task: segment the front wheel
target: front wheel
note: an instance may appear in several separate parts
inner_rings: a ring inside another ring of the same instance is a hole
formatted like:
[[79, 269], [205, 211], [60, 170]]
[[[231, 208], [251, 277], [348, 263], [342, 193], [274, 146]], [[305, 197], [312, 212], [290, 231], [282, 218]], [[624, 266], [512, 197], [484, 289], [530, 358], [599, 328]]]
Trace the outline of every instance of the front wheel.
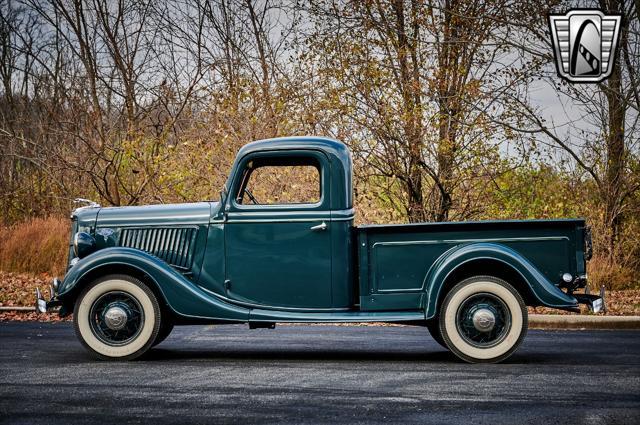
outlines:
[[526, 306], [520, 294], [508, 283], [498, 278], [487, 276], [476, 276], [457, 283], [447, 295], [440, 310], [439, 325], [443, 340], [449, 349], [462, 360], [473, 363], [486, 362], [499, 362], [509, 357], [518, 347], [525, 337], [528, 326], [528, 318]]
[[98, 279], [89, 285], [79, 296], [74, 309], [74, 324], [77, 336], [90, 353], [102, 360], [131, 360], [144, 354], [155, 342], [160, 331], [161, 319], [160, 309], [156, 296], [143, 282], [128, 275], [110, 275]]

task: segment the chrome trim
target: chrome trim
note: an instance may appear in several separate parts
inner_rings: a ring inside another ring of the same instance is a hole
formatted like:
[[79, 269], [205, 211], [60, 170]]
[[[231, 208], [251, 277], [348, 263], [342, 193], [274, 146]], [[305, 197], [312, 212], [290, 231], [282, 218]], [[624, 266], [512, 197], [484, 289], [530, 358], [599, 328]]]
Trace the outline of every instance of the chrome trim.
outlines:
[[288, 219], [287, 218], [257, 219], [227, 219], [226, 223], [234, 224], [243, 223], [269, 223], [276, 222], [280, 223], [297, 222], [304, 222], [327, 221], [331, 222], [344, 221], [348, 221], [353, 219], [353, 217], [349, 218], [326, 218], [328, 217], [319, 218], [300, 218], [296, 219], [292, 218]]
[[495, 324], [495, 315], [489, 309], [481, 308], [474, 313], [472, 319], [475, 329], [481, 332], [490, 332], [494, 328]]
[[310, 230], [315, 231], [325, 231], [328, 227], [328, 226], [324, 220], [321, 224], [317, 225], [311, 227]]
[[118, 246], [137, 249], [151, 254], [161, 259], [173, 267], [183, 270], [190, 270], [193, 263], [199, 227], [191, 226], [147, 227], [122, 228], [118, 242]]
[[354, 220], [354, 216], [350, 216], [346, 217], [331, 217], [330, 221], [349, 221]]
[[601, 298], [594, 300], [591, 304], [591, 308], [594, 314], [595, 314], [599, 313], [604, 310], [604, 300]]
[[[573, 295], [579, 304], [586, 304], [590, 310], [594, 313], [598, 313], [602, 311], [606, 311], [606, 306], [604, 298], [600, 296], [586, 293], [582, 294], [578, 293], [573, 293]], [[604, 291], [600, 293], [604, 296]]]
[[50, 289], [49, 287], [50, 295], [50, 299], [48, 303], [45, 303], [47, 308], [49, 303], [54, 303], [60, 286], [60, 282], [58, 278], [56, 278], [58, 277], [54, 278], [50, 284]]
[[50, 287], [51, 293], [51, 298], [47, 301], [42, 294], [39, 288], [36, 287], [36, 296], [35, 311], [38, 313], [45, 313], [51, 308], [56, 307], [61, 305], [61, 302], [57, 299], [55, 297], [53, 289], [53, 283]]
[[231, 198], [231, 204], [236, 210], [232, 212], [261, 212], [258, 209], [283, 211], [284, 210], [308, 210], [320, 208], [324, 201], [324, 197], [321, 196], [320, 201], [313, 203], [301, 203], [279, 204], [239, 204], [235, 198]]
[[[157, 216], [133, 216], [129, 217], [123, 216], [122, 218], [118, 217], [108, 217], [104, 218], [100, 221], [101, 227], [120, 226], [123, 224], [120, 222], [124, 220], [129, 221], [148, 222], [159, 221], [166, 221], [167, 219], [176, 220], [178, 219], [183, 220], [194, 220], [199, 219], [205, 225], [210, 219], [210, 213], [205, 214], [199, 214], [175, 216], [171, 215]], [[183, 223], [196, 224], [191, 221], [187, 221]], [[175, 224], [173, 220], [171, 224]], [[139, 223], [133, 225], [141, 225]]]
[[46, 313], [47, 309], [47, 303], [44, 299], [39, 289], [40, 288], [36, 288], [36, 311], [39, 313]]
[[210, 220], [209, 223], [212, 224], [223, 224], [228, 223], [232, 224], [245, 223], [303, 223], [313, 221], [350, 221], [354, 219], [352, 215], [351, 217], [325, 217], [317, 218], [319, 217], [299, 218], [264, 218], [240, 219], [234, 219], [232, 218], [224, 220]]
[[60, 280], [56, 277], [55, 277], [52, 282], [53, 289], [54, 289], [57, 294], [60, 284]]
[[[166, 219], [164, 221], [160, 220], [156, 222], [140, 223], [142, 222], [130, 223], [122, 223], [110, 222], [112, 223], [99, 222], [98, 225], [105, 228], [109, 227], [128, 228], [141, 228], [142, 226], [145, 228], [163, 228], [167, 226]], [[208, 219], [200, 222], [192, 222], [186, 221], [182, 222], [171, 222], [170, 226], [205, 226], [210, 223]]]
[[377, 242], [372, 245], [373, 248], [380, 246], [394, 246], [417, 245], [448, 244], [446, 243], [485, 242], [523, 242], [547, 240], [564, 240], [569, 241], [569, 238], [564, 236], [560, 236], [556, 237], [527, 237], [505, 238], [468, 239], [438, 240], [415, 241], [397, 242]]
[[122, 307], [114, 306], [116, 307], [111, 307], [106, 311], [104, 315], [104, 319], [105, 323], [109, 329], [114, 330], [120, 330], [126, 325], [128, 318], [126, 311]]
[[[72, 244], [73, 248], [73, 252], [75, 256], [75, 258], [79, 258], [78, 251], [78, 236], [79, 232], [76, 232], [74, 235]], [[75, 214], [75, 211], [74, 212]]]
[[87, 199], [81, 198], [77, 198], [73, 200], [74, 205], [75, 204], [87, 203], [89, 205], [82, 206], [77, 208], [73, 210], [71, 214], [71, 218], [73, 218], [76, 214], [78, 212], [83, 210], [97, 208], [101, 208], [101, 205], [94, 201]]
[[87, 203], [88, 205], [79, 208], [99, 208], [100, 206], [101, 205], [96, 202], [88, 199], [82, 198], [76, 198], [72, 201], [75, 203]]

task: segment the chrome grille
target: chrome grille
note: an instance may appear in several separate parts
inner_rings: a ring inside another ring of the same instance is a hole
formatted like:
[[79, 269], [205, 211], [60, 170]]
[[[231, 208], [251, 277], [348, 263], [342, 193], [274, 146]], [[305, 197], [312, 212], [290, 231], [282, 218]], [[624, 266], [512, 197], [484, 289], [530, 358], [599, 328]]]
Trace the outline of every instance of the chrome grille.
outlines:
[[170, 228], [128, 228], [121, 231], [119, 246], [134, 248], [142, 250], [152, 254], [162, 259], [172, 266], [182, 269], [190, 269], [193, 258], [193, 249], [197, 232], [197, 228], [191, 227], [185, 227], [179, 228], [174, 227]]

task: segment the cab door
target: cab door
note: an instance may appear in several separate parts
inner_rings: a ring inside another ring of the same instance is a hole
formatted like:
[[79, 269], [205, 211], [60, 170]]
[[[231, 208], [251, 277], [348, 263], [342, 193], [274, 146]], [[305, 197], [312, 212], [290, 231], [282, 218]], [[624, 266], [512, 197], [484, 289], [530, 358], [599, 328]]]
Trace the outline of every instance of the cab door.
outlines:
[[331, 307], [331, 237], [329, 193], [323, 189], [330, 187], [327, 181], [330, 177], [329, 162], [325, 154], [319, 151], [289, 151], [254, 152], [241, 160], [227, 202], [227, 212], [225, 224], [226, 291], [228, 297], [240, 303], [265, 308], [322, 309]]

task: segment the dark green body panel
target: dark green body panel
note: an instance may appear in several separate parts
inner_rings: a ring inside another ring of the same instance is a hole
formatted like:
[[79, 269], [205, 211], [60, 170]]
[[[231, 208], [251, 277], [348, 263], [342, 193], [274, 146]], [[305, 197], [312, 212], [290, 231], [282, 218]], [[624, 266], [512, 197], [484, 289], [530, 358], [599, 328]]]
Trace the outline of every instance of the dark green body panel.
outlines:
[[219, 208], [219, 203], [199, 202], [201, 203], [156, 205], [133, 207], [103, 208], [99, 210], [94, 233], [98, 249], [120, 246], [134, 248], [153, 254], [176, 268], [187, 278], [197, 281], [202, 267], [207, 241], [207, 235], [211, 213]]
[[59, 290], [59, 298], [64, 300], [67, 294], [74, 290], [79, 281], [87, 274], [102, 267], [124, 265], [135, 268], [146, 274], [157, 285], [166, 303], [173, 311], [181, 316], [200, 319], [205, 318], [215, 320], [248, 321], [249, 310], [222, 302], [217, 297], [213, 297], [158, 258], [136, 249], [116, 247], [100, 250], [79, 261], [67, 274]]
[[[239, 152], [234, 169], [236, 177], [229, 184], [231, 196], [226, 200], [225, 241], [225, 250], [227, 297], [247, 306], [274, 309], [326, 309], [332, 307], [331, 269], [332, 263], [331, 238], [332, 226], [326, 231], [314, 231], [310, 228], [330, 221], [334, 189], [331, 156], [312, 142], [304, 149], [295, 148], [288, 144], [283, 145], [256, 142], [248, 145]], [[320, 198], [317, 203], [288, 205], [258, 205], [237, 203], [233, 195], [240, 192], [241, 170], [245, 170], [248, 164], [259, 158], [276, 159], [294, 157], [312, 158], [318, 165], [321, 185]]]
[[248, 222], [244, 220], [234, 219], [234, 221], [225, 225], [227, 274], [229, 282], [228, 297], [239, 301], [272, 308], [314, 308], [319, 309], [331, 307], [332, 303], [331, 282], [331, 231], [319, 232], [310, 232], [309, 227], [323, 223], [321, 219], [288, 222], [282, 221]]
[[471, 260], [493, 260], [498, 261], [514, 269], [525, 279], [541, 305], [563, 308], [575, 305], [576, 300], [560, 291], [556, 286], [562, 284], [562, 276], [565, 272], [575, 276], [586, 273], [582, 242], [579, 238], [585, 225], [584, 220], [527, 220], [516, 221], [442, 223], [383, 226], [365, 226], [358, 228], [359, 254], [361, 267], [360, 280], [361, 305], [364, 309], [375, 310], [399, 309], [403, 304], [406, 309], [425, 308], [428, 319], [434, 315], [440, 287], [453, 270]]
[[[68, 272], [60, 287], [59, 298], [68, 305], [98, 271], [129, 267], [146, 274], [174, 314], [186, 319], [220, 321], [295, 322], [414, 321], [432, 318], [436, 313], [446, 280], [465, 267], [484, 261], [502, 265], [520, 276], [532, 293], [531, 304], [562, 308], [576, 307], [577, 301], [559, 289], [564, 272], [576, 276], [585, 275], [584, 220], [540, 220], [422, 224], [354, 227], [351, 182], [351, 158], [346, 146], [334, 140], [318, 138], [288, 138], [248, 144], [240, 150], [219, 202], [78, 210], [72, 232], [85, 231], [96, 238], [97, 251], [78, 261]], [[244, 165], [253, 159], [265, 156], [284, 156], [289, 153], [308, 154], [317, 159], [321, 167], [321, 200], [314, 205], [238, 205], [232, 198], [238, 187]], [[310, 228], [325, 223], [324, 231]]]
[[208, 230], [207, 240], [200, 277], [198, 282], [201, 287], [210, 292], [217, 294], [225, 294], [226, 290], [224, 285], [225, 279], [225, 241], [224, 224], [220, 223], [211, 223]]

